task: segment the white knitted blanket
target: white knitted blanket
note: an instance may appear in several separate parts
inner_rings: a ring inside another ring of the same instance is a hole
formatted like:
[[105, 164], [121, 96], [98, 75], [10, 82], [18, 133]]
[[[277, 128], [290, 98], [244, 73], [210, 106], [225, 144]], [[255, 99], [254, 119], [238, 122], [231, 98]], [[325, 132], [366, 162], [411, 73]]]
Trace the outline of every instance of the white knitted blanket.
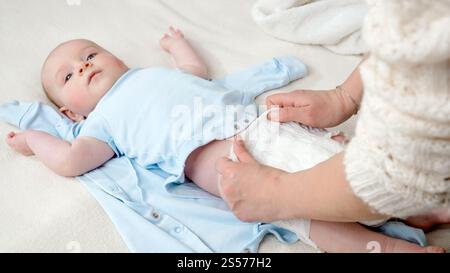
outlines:
[[259, 0], [254, 5], [252, 11], [253, 20], [267, 33], [279, 39], [295, 43], [303, 44], [322, 45], [336, 53], [346, 55], [352, 55], [361, 54], [366, 52], [366, 47], [361, 37], [361, 27], [368, 8], [364, 0]]

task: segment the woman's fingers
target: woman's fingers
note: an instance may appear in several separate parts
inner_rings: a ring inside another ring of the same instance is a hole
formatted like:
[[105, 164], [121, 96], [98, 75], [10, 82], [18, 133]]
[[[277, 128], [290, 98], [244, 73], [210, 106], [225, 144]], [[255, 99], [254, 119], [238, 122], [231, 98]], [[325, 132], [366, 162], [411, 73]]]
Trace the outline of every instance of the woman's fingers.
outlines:
[[248, 151], [245, 147], [245, 145], [239, 136], [235, 138], [234, 147], [234, 151], [239, 161], [240, 162], [233, 162], [231, 159], [224, 157], [218, 159], [215, 164], [216, 169], [219, 174], [227, 179], [231, 179], [234, 177], [236, 170], [240, 163], [256, 163], [256, 161]]
[[231, 159], [224, 157], [222, 157], [217, 160], [215, 164], [215, 167], [219, 175], [228, 177], [231, 176], [232, 176], [232, 169], [236, 163], [231, 160]]
[[234, 144], [234, 151], [239, 161], [245, 163], [251, 163], [256, 162], [256, 161], [246, 148], [244, 143], [241, 137], [239, 136], [238, 135], [235, 139]]
[[300, 107], [290, 107], [276, 108], [271, 111], [268, 115], [268, 119], [274, 121], [283, 123], [288, 122], [295, 122], [308, 124], [309, 121], [310, 123], [310, 115], [308, 106], [302, 106]]
[[310, 96], [305, 91], [301, 90], [297, 90], [289, 93], [283, 93], [275, 94], [270, 96], [266, 98], [266, 103], [268, 107], [274, 110], [267, 115], [270, 120], [281, 122], [290, 122], [292, 121], [302, 123], [308, 122], [310, 117], [310, 113], [309, 112], [311, 104], [310, 101]]
[[266, 105], [270, 108], [275, 106], [284, 107], [292, 107], [296, 104], [294, 104], [294, 99], [292, 95], [292, 91], [291, 93], [280, 93], [269, 96], [266, 99]]
[[310, 96], [308, 92], [309, 91], [301, 90], [296, 90], [291, 92], [285, 93], [278, 93], [267, 97], [266, 100], [266, 105], [270, 108], [274, 106], [278, 106], [282, 108], [287, 107], [297, 107], [306, 106], [310, 104]]
[[268, 115], [268, 119], [277, 122], [281, 122], [281, 123], [294, 121], [294, 117], [297, 115], [296, 112], [298, 109], [294, 107], [285, 107], [281, 108], [273, 108], [273, 109]]

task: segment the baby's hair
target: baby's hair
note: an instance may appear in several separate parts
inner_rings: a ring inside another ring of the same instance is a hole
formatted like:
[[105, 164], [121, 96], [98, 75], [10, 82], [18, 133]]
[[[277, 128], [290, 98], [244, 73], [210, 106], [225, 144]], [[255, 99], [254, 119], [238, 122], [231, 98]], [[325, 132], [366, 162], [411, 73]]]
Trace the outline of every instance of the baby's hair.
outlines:
[[50, 92], [44, 83], [44, 76], [43, 78], [44, 69], [50, 57], [57, 48], [58, 48], [66, 42], [62, 42], [64, 43], [61, 43], [52, 50], [47, 56], [41, 68], [41, 85], [44, 92], [49, 101], [58, 107], [58, 108], [61, 107], [52, 96], [50, 93]]

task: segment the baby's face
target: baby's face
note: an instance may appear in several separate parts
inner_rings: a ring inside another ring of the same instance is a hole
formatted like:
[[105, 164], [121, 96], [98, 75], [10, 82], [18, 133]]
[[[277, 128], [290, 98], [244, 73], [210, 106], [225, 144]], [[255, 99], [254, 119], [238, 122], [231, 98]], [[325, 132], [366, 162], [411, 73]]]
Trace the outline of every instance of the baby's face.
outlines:
[[42, 81], [44, 87], [54, 102], [63, 109], [68, 110], [76, 114], [86, 117], [95, 107], [99, 101], [122, 75], [127, 72], [128, 68], [123, 62], [107, 51], [91, 41], [85, 40], [73, 40], [62, 44], [55, 49], [49, 56], [42, 70]]

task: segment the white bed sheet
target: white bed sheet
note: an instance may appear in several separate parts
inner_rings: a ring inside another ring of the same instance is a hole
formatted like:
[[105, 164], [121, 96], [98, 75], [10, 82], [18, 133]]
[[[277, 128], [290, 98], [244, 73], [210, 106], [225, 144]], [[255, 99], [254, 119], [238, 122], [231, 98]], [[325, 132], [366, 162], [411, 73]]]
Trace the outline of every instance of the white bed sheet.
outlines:
[[[28, 101], [38, 100], [48, 102], [40, 86], [40, 68], [48, 52], [61, 41], [76, 38], [92, 39], [123, 59], [130, 67], [142, 67], [158, 65], [171, 65], [170, 59], [159, 47], [159, 39], [171, 24], [181, 29], [206, 61], [213, 77], [219, 77], [279, 55], [294, 55], [302, 59], [310, 69], [309, 76], [277, 92], [288, 91], [298, 88], [331, 88], [345, 79], [359, 62], [359, 58], [338, 56], [320, 47], [302, 46], [277, 40], [263, 33], [252, 20], [250, 12], [254, 0], [152, 0], [45, 0], [41, 1], [23, 0], [12, 1], [0, 0], [0, 104], [13, 99]], [[0, 143], [0, 252], [128, 252], [127, 247], [102, 209], [92, 196], [74, 179], [63, 178], [54, 174], [33, 157], [26, 158], [12, 151], [2, 139]], [[267, 237], [261, 245], [260, 252], [307, 252], [312, 250], [301, 244], [290, 246], [273, 244], [273, 238]], [[440, 230], [430, 235], [430, 241], [449, 247], [449, 230]], [[339, 128], [351, 135], [354, 127], [354, 118]], [[0, 123], [0, 137], [4, 137], [13, 127]], [[261, 104], [269, 92], [257, 98]]]

